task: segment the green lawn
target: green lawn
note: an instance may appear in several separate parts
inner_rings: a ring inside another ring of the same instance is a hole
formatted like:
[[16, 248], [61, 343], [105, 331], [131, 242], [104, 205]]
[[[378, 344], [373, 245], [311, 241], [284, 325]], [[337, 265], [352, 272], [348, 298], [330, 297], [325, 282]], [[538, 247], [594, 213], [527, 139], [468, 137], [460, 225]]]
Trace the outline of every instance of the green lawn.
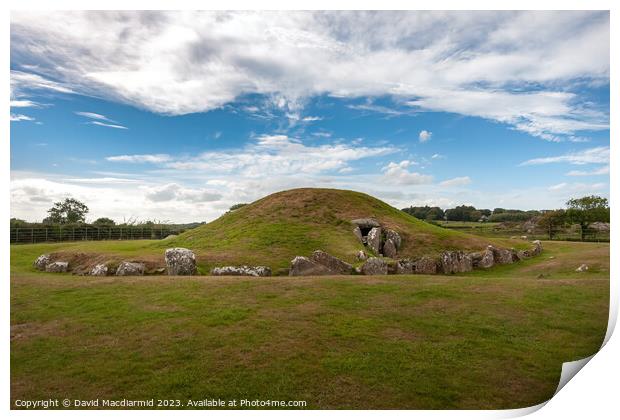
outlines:
[[[298, 278], [279, 277], [262, 279], [197, 277], [94, 278], [31, 272], [31, 254], [41, 253], [47, 245], [36, 248], [12, 247], [11, 304], [11, 399], [123, 399], [220, 399], [306, 400], [309, 408], [393, 408], [424, 409], [447, 408], [516, 408], [537, 404], [551, 397], [558, 383], [562, 362], [583, 358], [597, 351], [606, 332], [609, 296], [609, 244], [546, 242], [544, 254], [527, 262], [469, 273], [464, 276], [357, 276]], [[586, 274], [573, 271], [582, 262], [592, 267]]]

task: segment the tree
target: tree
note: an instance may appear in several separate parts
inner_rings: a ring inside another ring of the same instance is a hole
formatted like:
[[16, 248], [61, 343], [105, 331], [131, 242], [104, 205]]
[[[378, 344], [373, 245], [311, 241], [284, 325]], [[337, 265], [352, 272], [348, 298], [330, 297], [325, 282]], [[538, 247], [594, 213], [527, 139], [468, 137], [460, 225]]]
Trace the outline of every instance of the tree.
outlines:
[[98, 226], [113, 226], [115, 225], [115, 221], [109, 218], [105, 217], [102, 217], [97, 219], [91, 224]]
[[610, 218], [610, 211], [607, 198], [592, 195], [580, 198], [568, 200], [566, 204], [568, 208], [566, 214], [568, 221], [575, 224], [579, 224], [581, 228], [581, 239], [583, 242], [587, 230], [590, 224], [596, 222], [609, 222]]
[[54, 206], [48, 210], [49, 216], [45, 219], [49, 222], [59, 224], [83, 223], [85, 221], [85, 217], [89, 210], [85, 204], [73, 198], [67, 198], [63, 201], [54, 203]]
[[548, 211], [544, 212], [542, 216], [540, 216], [537, 222], [537, 225], [546, 231], [548, 234], [549, 241], [553, 239], [553, 235], [559, 230], [559, 228], [566, 224], [566, 214], [565, 210], [559, 209], [561, 210]]
[[238, 203], [233, 205], [229, 208], [229, 212], [234, 211], [247, 205], [247, 203]]

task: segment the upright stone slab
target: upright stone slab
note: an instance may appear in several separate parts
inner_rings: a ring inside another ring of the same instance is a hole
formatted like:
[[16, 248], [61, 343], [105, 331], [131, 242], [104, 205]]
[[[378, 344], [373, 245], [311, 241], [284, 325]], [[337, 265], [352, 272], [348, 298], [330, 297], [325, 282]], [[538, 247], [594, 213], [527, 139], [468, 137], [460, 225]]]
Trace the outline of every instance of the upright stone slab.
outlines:
[[291, 262], [289, 272], [289, 276], [304, 276], [323, 275], [332, 274], [328, 268], [309, 259], [309, 258], [301, 256], [296, 256]]
[[314, 262], [322, 265], [328, 268], [331, 273], [336, 274], [352, 274], [353, 270], [353, 266], [352, 265], [341, 260], [340, 259], [320, 250], [315, 250], [312, 255], [310, 259]]
[[375, 257], [371, 257], [362, 265], [361, 272], [365, 275], [388, 275], [388, 265], [383, 259]]
[[115, 274], [117, 276], [140, 276], [144, 275], [145, 265], [142, 263], [130, 262], [124, 261], [119, 264]]
[[46, 270], [46, 266], [51, 263], [51, 258], [49, 254], [44, 254], [37, 257], [33, 264], [35, 268], [41, 271], [45, 271]]
[[414, 262], [414, 274], [437, 274], [438, 264], [436, 260], [430, 257], [423, 257], [418, 260]]
[[394, 243], [392, 239], [387, 239], [383, 245], [383, 254], [385, 257], [392, 258], [396, 258], [397, 256], [397, 247]]
[[473, 269], [472, 258], [467, 254], [462, 251], [446, 251], [441, 254], [440, 261], [441, 271], [446, 274], [458, 273], [471, 271]]
[[382, 251], [382, 229], [379, 227], [373, 227], [369, 232], [367, 238], [367, 244], [370, 249], [378, 256]]
[[396, 250], [400, 249], [402, 241], [401, 236], [395, 231], [387, 228], [386, 233], [386, 241], [391, 240]]
[[168, 275], [192, 275], [196, 273], [196, 262], [195, 255], [191, 250], [184, 248], [170, 248], [165, 250], [165, 261], [167, 268]]
[[108, 273], [108, 266], [105, 264], [98, 264], [94, 266], [90, 272], [90, 275], [95, 276], [106, 276]]
[[67, 272], [69, 263], [67, 262], [60, 261], [56, 261], [46, 265], [45, 270], [47, 272], [55, 272], [53, 273]]

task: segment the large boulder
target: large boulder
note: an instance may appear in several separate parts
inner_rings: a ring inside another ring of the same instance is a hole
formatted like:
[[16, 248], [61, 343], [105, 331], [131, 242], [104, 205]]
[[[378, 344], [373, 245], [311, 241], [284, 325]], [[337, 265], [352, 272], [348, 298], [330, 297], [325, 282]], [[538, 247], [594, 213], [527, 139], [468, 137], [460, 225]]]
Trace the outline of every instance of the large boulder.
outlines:
[[167, 268], [168, 275], [192, 275], [196, 273], [196, 260], [195, 255], [191, 250], [184, 248], [170, 248], [165, 250], [165, 261]]
[[397, 256], [397, 247], [394, 243], [392, 239], [387, 239], [383, 245], [383, 255], [389, 258], [396, 258]]
[[491, 248], [487, 248], [485, 251], [472, 253], [470, 255], [472, 262], [474, 268], [491, 268], [494, 264], [494, 259], [493, 252]]
[[41, 271], [45, 271], [47, 265], [51, 263], [51, 259], [50, 255], [46, 254], [44, 254], [37, 257], [33, 264], [35, 268]]
[[543, 249], [542, 244], [540, 240], [535, 240], [534, 242], [533, 240], [534, 247], [531, 253], [533, 255], [531, 256], [535, 256], [540, 255]]
[[57, 262], [53, 262], [46, 265], [45, 270], [47, 272], [55, 272], [53, 273], [67, 272], [69, 263], [68, 262], [60, 261], [55, 261]]
[[382, 229], [379, 227], [373, 227], [369, 232], [367, 236], [367, 245], [375, 254], [379, 255], [382, 251], [381, 247], [382, 243]]
[[430, 257], [423, 257], [414, 262], [414, 273], [419, 274], [436, 274], [437, 272], [438, 264], [436, 260]]
[[91, 269], [90, 274], [90, 275], [95, 276], [106, 276], [108, 273], [108, 266], [105, 264], [97, 264]]
[[396, 274], [413, 274], [414, 272], [415, 265], [413, 261], [405, 259], [397, 261], [396, 266]]
[[387, 263], [383, 259], [375, 257], [371, 257], [363, 264], [361, 268], [361, 272], [366, 275], [388, 275], [388, 267]]
[[376, 220], [372, 218], [362, 218], [358, 219], [355, 219], [351, 221], [352, 223], [356, 225], [361, 229], [370, 229], [376, 227], [380, 227], [380, 223]]
[[395, 246], [396, 250], [400, 249], [402, 241], [401, 236], [396, 231], [389, 229], [387, 230], [386, 231], [386, 241], [391, 240]]
[[512, 251], [508, 249], [504, 249], [500, 248], [490, 247], [493, 253], [494, 261], [495, 263], [500, 264], [509, 264], [513, 263], [513, 256]]
[[467, 254], [462, 251], [446, 251], [441, 254], [440, 261], [440, 265], [442, 273], [449, 274], [458, 273], [471, 271], [473, 268], [472, 258]]
[[122, 261], [118, 266], [115, 275], [118, 276], [140, 276], [144, 275], [145, 265], [141, 263]]
[[297, 256], [291, 261], [291, 265], [289, 271], [289, 276], [302, 276], [325, 275], [332, 274], [328, 268], [309, 259], [309, 258], [301, 256]]
[[270, 267], [262, 266], [226, 266], [224, 267], [216, 267], [211, 270], [211, 274], [217, 276], [243, 276], [264, 277], [271, 276], [271, 271]]
[[328, 268], [332, 274], [352, 274], [353, 270], [353, 266], [325, 252], [320, 250], [315, 250], [312, 254], [310, 258], [313, 262], [320, 264]]

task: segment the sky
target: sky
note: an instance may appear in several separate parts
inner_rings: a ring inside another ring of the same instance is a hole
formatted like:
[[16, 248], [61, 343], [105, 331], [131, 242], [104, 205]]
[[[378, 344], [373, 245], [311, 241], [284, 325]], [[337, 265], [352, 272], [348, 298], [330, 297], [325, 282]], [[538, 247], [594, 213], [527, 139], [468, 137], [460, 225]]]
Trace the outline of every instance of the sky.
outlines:
[[151, 220], [173, 222], [211, 221], [236, 203], [248, 203], [276, 191], [300, 187], [342, 188], [365, 192], [400, 208], [416, 205], [448, 207], [465, 204], [481, 208], [560, 209], [569, 198], [593, 194], [609, 197], [610, 132], [609, 127], [609, 13], [600, 11], [518, 12], [52, 12], [15, 12], [11, 13], [11, 217], [40, 222], [53, 203], [69, 196], [84, 201], [91, 208], [87, 221], [106, 216], [116, 220]]

